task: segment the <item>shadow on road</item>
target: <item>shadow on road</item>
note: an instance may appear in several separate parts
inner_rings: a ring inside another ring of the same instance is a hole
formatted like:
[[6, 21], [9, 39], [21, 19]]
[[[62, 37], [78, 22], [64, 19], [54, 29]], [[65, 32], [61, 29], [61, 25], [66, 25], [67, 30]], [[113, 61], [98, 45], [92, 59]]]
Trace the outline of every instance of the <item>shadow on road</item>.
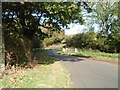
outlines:
[[91, 58], [91, 56], [87, 56], [80, 54], [78, 55], [72, 55], [70, 56], [74, 56], [86, 58]]
[[65, 55], [58, 54], [54, 49], [50, 49], [49, 51], [48, 49], [48, 55], [50, 55], [52, 57], [56, 58], [58, 60], [62, 61], [75, 62], [82, 61], [84, 60], [73, 56]]

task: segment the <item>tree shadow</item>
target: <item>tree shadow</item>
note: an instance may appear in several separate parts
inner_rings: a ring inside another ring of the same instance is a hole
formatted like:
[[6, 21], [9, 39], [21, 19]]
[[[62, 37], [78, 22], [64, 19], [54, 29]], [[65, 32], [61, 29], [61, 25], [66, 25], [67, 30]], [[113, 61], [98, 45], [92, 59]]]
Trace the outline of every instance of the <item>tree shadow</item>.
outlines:
[[61, 59], [58, 60], [62, 61], [73, 62], [85, 61], [84, 60], [84, 59], [73, 58], [69, 57], [65, 58], [65, 57]]
[[87, 58], [91, 58], [91, 56], [88, 56], [80, 54], [81, 55], [72, 55], [70, 56], [80, 57]]
[[34, 53], [34, 57], [38, 63], [39, 64], [46, 64], [44, 65], [53, 64], [56, 60], [55, 59], [47, 54], [46, 51], [35, 51]]
[[81, 59], [73, 56], [68, 55], [64, 55], [56, 53], [56, 51], [52, 49], [51, 49], [49, 50], [48, 51], [48, 55], [60, 61], [64, 61], [73, 62], [83, 61], [85, 59]]

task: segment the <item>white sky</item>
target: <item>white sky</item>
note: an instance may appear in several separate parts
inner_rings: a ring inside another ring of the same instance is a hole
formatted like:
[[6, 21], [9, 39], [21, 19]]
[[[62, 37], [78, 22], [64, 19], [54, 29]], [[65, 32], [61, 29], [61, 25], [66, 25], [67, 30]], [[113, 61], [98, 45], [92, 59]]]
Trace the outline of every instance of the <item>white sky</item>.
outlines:
[[[78, 24], [71, 24], [69, 25], [70, 29], [66, 29], [65, 31], [65, 35], [71, 35], [81, 33], [83, 32], [83, 29], [86, 29], [84, 28], [88, 29], [87, 26]], [[99, 30], [98, 26], [99, 25], [95, 24], [93, 25], [94, 29], [95, 32]], [[86, 31], [84, 31], [84, 32], [85, 32]]]
[[84, 25], [76, 24], [71, 24], [69, 25], [70, 29], [66, 29], [65, 31], [65, 35], [69, 35], [76, 34], [82, 32], [83, 29], [86, 28]]

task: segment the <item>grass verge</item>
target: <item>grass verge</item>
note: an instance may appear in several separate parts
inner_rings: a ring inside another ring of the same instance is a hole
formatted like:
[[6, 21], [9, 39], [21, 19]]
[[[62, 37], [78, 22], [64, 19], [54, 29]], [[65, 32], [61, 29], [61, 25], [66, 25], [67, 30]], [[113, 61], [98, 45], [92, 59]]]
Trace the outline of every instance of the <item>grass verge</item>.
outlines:
[[96, 52], [92, 50], [93, 51], [87, 50], [81, 50], [78, 52], [62, 52], [62, 47], [60, 47], [56, 49], [57, 52], [64, 55], [69, 55], [76, 56], [82, 58], [86, 58], [90, 60], [94, 60], [101, 61], [109, 62], [114, 64], [118, 64], [118, 59], [119, 61], [120, 56], [117, 55], [119, 54], [113, 54], [101, 52], [96, 51], [98, 52]]
[[55, 61], [55, 59], [51, 57], [44, 53], [39, 52], [35, 52], [35, 56], [41, 60], [44, 60], [44, 63], [40, 62], [38, 63], [41, 63], [37, 65], [33, 68], [24, 69], [20, 70], [16, 73], [12, 74], [10, 74], [6, 76], [2, 79], [0, 79], [0, 87], [3, 88], [71, 88], [72, 86], [71, 77], [70, 79], [70, 74], [67, 70], [62, 64], [61, 62], [57, 61]]

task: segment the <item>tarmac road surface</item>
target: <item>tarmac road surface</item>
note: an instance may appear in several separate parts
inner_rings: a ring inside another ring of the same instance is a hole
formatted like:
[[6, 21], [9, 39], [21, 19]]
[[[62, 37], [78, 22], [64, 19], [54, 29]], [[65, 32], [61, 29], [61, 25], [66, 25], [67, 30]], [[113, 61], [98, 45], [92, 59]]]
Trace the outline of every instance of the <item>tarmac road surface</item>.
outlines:
[[[48, 54], [53, 57], [56, 58], [56, 59], [61, 61], [69, 71], [71, 73], [71, 77], [74, 84], [74, 88], [118, 88], [118, 65], [114, 65], [109, 63], [104, 62], [96, 61], [81, 59], [77, 57], [65, 55], [57, 54], [55, 50], [56, 47], [51, 48], [53, 49], [48, 50]], [[58, 45], [57, 47], [61, 46], [62, 45]]]

